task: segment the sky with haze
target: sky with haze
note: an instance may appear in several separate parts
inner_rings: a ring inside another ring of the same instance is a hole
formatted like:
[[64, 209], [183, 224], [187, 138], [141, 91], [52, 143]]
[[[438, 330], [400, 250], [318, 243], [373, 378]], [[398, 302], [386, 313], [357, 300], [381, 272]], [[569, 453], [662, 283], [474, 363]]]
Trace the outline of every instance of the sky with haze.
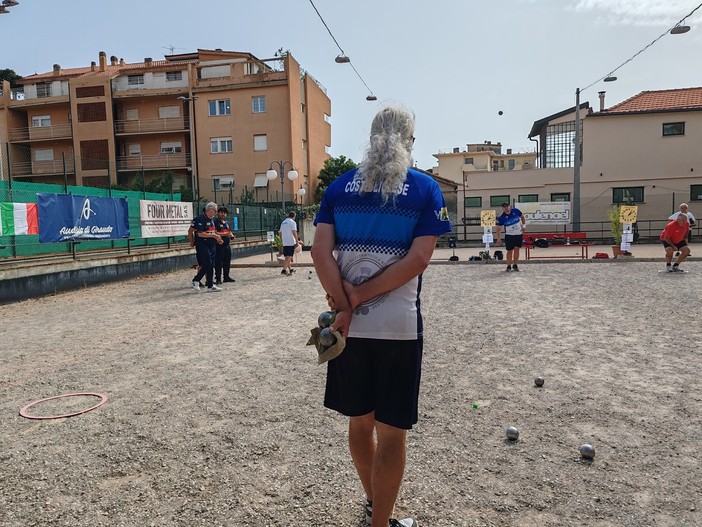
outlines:
[[89, 66], [101, 50], [130, 62], [142, 62], [145, 56], [159, 60], [173, 48], [175, 53], [217, 48], [249, 52], [262, 59], [272, 57], [279, 48], [289, 49], [302, 66], [324, 86], [332, 101], [332, 156], [344, 155], [358, 162], [362, 158], [372, 117], [383, 105], [398, 104], [415, 111], [417, 122], [415, 158], [420, 169], [437, 165], [433, 154], [489, 140], [517, 151], [533, 151], [535, 144], [526, 138], [534, 121], [575, 105], [575, 90], [596, 83], [582, 93], [581, 99], [599, 109], [597, 91], [606, 90], [606, 106], [612, 106], [642, 91], [702, 86], [702, 7], [685, 21], [693, 28], [687, 34], [665, 36], [616, 72], [616, 83], [595, 82], [619, 66], [701, 4], [699, 0], [437, 0], [428, 3], [403, 0], [313, 0], [335, 38], [378, 101], [365, 101], [369, 91], [350, 66], [333, 61], [340, 52], [308, 0], [213, 0], [197, 2], [178, 0], [148, 0], [141, 2], [23, 0], [0, 19], [0, 69], [10, 68], [22, 75], [51, 71], [55, 62], [66, 68]]

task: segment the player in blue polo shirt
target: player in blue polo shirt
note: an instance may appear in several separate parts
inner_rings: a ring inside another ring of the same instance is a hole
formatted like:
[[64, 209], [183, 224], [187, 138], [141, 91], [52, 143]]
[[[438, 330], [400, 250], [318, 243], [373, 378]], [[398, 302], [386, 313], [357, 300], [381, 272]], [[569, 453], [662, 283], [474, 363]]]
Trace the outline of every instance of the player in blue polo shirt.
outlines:
[[376, 525], [403, 527], [417, 526], [413, 519], [390, 519], [401, 483], [407, 430], [417, 422], [423, 338], [419, 296], [422, 282], [422, 273], [429, 263], [438, 236], [451, 230], [446, 207], [439, 185], [428, 175], [413, 169], [411, 153], [414, 140], [414, 117], [403, 109], [387, 108], [377, 114], [371, 126], [370, 148], [359, 167], [340, 176], [326, 190], [315, 222], [316, 228], [312, 255], [319, 278], [337, 312], [332, 327], [347, 338], [343, 353], [328, 363], [325, 406], [349, 417], [350, 452], [366, 495], [366, 517]]
[[526, 229], [526, 221], [522, 212], [518, 209], [510, 207], [509, 203], [506, 202], [501, 205], [503, 210], [502, 214], [497, 218], [496, 233], [498, 246], [501, 242], [500, 237], [500, 227], [504, 227], [505, 233], [505, 242], [507, 265], [506, 271], [519, 271], [518, 265], [520, 249], [523, 243], [523, 234]]

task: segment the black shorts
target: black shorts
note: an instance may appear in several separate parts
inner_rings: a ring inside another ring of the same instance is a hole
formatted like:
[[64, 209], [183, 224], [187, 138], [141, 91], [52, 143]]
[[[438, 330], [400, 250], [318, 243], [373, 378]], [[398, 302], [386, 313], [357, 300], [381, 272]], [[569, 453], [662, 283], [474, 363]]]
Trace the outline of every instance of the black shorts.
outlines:
[[[679, 249], [683, 247], [687, 246], [687, 242], [684, 238], [682, 241], [678, 242], [675, 246]], [[661, 240], [662, 244], [667, 248], [670, 247], [674, 247], [674, 245], [672, 245], [663, 240]]]
[[346, 340], [346, 346], [342, 354], [328, 363], [327, 377], [324, 406], [349, 417], [362, 416], [375, 411], [375, 420], [396, 428], [409, 430], [418, 421], [418, 403], [423, 344], [422, 337], [416, 340], [388, 340], [355, 338], [351, 337]]
[[515, 248], [521, 248], [523, 241], [523, 235], [509, 235], [505, 234], [505, 247], [507, 251], [511, 251]]
[[284, 246], [283, 249], [283, 255], [287, 257], [291, 257], [294, 256], [295, 245], [291, 246]]

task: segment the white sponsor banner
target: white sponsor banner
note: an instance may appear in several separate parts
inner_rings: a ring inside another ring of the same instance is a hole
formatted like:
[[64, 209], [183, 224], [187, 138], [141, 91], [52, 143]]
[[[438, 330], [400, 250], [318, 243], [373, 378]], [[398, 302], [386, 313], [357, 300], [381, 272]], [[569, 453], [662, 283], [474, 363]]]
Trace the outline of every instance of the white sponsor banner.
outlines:
[[558, 225], [568, 225], [571, 221], [571, 202], [559, 201], [557, 202], [539, 202], [517, 203], [516, 207], [524, 214], [527, 224]]
[[193, 219], [193, 214], [192, 203], [165, 201], [140, 200], [140, 213], [141, 235], [144, 238], [161, 237], [168, 237], [186, 235]]

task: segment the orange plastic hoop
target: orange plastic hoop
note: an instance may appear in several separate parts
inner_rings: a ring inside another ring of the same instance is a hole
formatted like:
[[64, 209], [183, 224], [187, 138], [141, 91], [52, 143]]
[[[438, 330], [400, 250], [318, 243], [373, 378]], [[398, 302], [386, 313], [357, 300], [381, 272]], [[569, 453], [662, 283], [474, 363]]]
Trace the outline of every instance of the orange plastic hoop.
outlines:
[[[27, 405], [20, 409], [19, 414], [28, 419], [34, 419], [41, 420], [66, 418], [80, 415], [93, 410], [101, 406], [107, 402], [107, 396], [103, 394], [92, 392], [80, 392], [76, 393], [70, 393], [46, 398], [35, 401]], [[37, 416], [28, 414], [27, 411], [32, 407], [43, 402], [66, 397], [72, 397], [75, 396], [92, 396], [100, 398], [100, 402], [89, 408], [73, 413], [61, 415], [47, 416]]]

